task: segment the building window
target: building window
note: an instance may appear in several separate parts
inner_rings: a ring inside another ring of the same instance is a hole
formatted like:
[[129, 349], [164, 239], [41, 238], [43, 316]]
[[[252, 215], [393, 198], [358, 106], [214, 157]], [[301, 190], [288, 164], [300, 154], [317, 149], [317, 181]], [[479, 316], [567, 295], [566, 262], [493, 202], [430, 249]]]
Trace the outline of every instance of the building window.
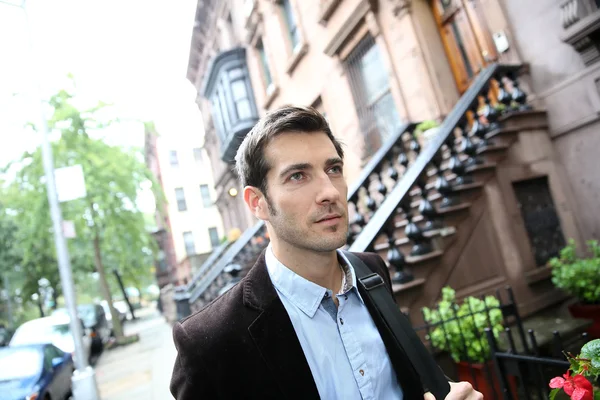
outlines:
[[281, 3], [282, 6], [290, 40], [292, 47], [295, 50], [300, 43], [300, 36], [297, 21], [296, 21], [290, 0], [282, 0]]
[[157, 257], [158, 261], [158, 267], [159, 272], [163, 272], [167, 271], [168, 267], [168, 266], [165, 253], [163, 250], [159, 250]]
[[208, 229], [212, 247], [214, 248], [218, 246], [219, 246], [220, 242], [217, 229], [216, 227], [212, 227]]
[[221, 159], [228, 163], [233, 163], [238, 148], [245, 136], [258, 120], [258, 113], [253, 95], [251, 83], [246, 63], [246, 51], [242, 46], [217, 54], [211, 61], [211, 66], [202, 83], [202, 95], [210, 101], [213, 120], [221, 145]]
[[194, 148], [193, 151], [194, 159], [197, 163], [201, 163], [203, 162], [203, 158], [202, 149], [200, 148]]
[[207, 184], [203, 184], [201, 185], [200, 186], [200, 190], [203, 202], [204, 207], [207, 208], [211, 207], [213, 204], [210, 194], [209, 188]]
[[195, 248], [195, 246], [193, 234], [191, 231], [188, 231], [183, 233], [184, 242], [185, 246], [186, 254], [189, 255], [193, 255], [196, 253]]
[[380, 50], [371, 36], [367, 36], [357, 46], [349, 56], [346, 62], [346, 67], [349, 73], [350, 83], [362, 132], [365, 136], [365, 156], [369, 156], [379, 149], [385, 140], [400, 129], [402, 121], [398, 113], [391, 93], [389, 79], [381, 55]]
[[177, 151], [173, 150], [171, 150], [169, 154], [169, 158], [170, 164], [172, 167], [178, 167], [179, 165], [178, 156]]
[[238, 120], [244, 120], [252, 117], [252, 111], [249, 96], [250, 92], [246, 86], [248, 81], [245, 78], [242, 68], [234, 68], [228, 71], [232, 95]]
[[268, 92], [270, 87], [272, 87], [273, 82], [272, 77], [269, 66], [265, 49], [262, 39], [259, 39], [256, 46], [259, 55], [262, 73], [265, 84], [266, 90]]
[[187, 206], [185, 197], [184, 190], [183, 188], [176, 188], [175, 191], [177, 203], [178, 211], [185, 211], [187, 210]]

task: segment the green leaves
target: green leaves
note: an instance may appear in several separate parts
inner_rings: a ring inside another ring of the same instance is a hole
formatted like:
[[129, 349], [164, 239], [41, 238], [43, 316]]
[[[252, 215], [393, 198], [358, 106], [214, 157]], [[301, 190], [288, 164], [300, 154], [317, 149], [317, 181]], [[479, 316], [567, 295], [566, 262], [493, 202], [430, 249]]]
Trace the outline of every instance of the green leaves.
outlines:
[[442, 291], [442, 299], [435, 310], [423, 308], [424, 321], [435, 327], [430, 334], [430, 339], [434, 347], [443, 350], [448, 351], [456, 362], [467, 361], [482, 363], [489, 360], [490, 348], [484, 333], [485, 328], [490, 327], [496, 339], [503, 329], [502, 322], [502, 312], [498, 309], [500, 302], [494, 296], [487, 296], [484, 300], [473, 297], [466, 297], [461, 305], [456, 304], [455, 290], [446, 286]]
[[[81, 111], [72, 103], [72, 93], [62, 90], [50, 99], [49, 104], [54, 110], [48, 124], [53, 133], [60, 133], [60, 139], [52, 143], [55, 164], [55, 168], [80, 164], [84, 172], [87, 194], [87, 198], [62, 203], [63, 219], [74, 221], [77, 237], [68, 241], [75, 280], [81, 282], [86, 281], [88, 275], [95, 271], [92, 241], [97, 229], [100, 235], [101, 251], [107, 270], [118, 269], [122, 274], [126, 285], [137, 285], [151, 277], [150, 268], [153, 263], [154, 240], [145, 229], [144, 216], [136, 205], [137, 196], [144, 183], [152, 181], [152, 190], [162, 199], [162, 193], [144, 163], [142, 149], [128, 149], [111, 145], [89, 133], [97, 131], [111, 122], [98, 119], [106, 105], [102, 103], [92, 109]], [[37, 150], [24, 154], [13, 166], [19, 168], [3, 199], [14, 214], [16, 242], [9, 247], [21, 249], [24, 287], [27, 291], [37, 290], [37, 281], [44, 276], [57, 288], [59, 280], [50, 215], [49, 214], [41, 152]], [[2, 231], [0, 232], [0, 258], [3, 253]]]
[[596, 339], [589, 342], [584, 345], [581, 350], [580, 358], [591, 360], [590, 363], [590, 368], [589, 372], [596, 377], [600, 376], [600, 339]]
[[592, 240], [587, 242], [590, 258], [577, 258], [575, 241], [571, 239], [566, 247], [561, 250], [559, 258], [553, 258], [550, 262], [552, 269], [552, 281], [555, 286], [576, 297], [583, 303], [596, 304], [600, 303], [600, 246], [596, 240]]

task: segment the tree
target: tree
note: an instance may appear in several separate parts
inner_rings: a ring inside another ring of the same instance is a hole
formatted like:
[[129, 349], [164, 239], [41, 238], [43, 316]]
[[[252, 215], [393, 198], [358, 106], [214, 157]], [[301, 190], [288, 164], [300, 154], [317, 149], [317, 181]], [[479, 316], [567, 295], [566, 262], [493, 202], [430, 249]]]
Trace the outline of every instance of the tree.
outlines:
[[[4, 206], [0, 202], [0, 294], [5, 287], [6, 289], [6, 304], [4, 307], [8, 326], [11, 327], [14, 319], [14, 308], [12, 283], [15, 279], [15, 268], [21, 261], [19, 250], [16, 240], [16, 235], [17, 227]], [[0, 314], [0, 316], [0, 322], [2, 319]]]
[[[52, 143], [56, 168], [77, 165], [81, 165], [84, 172], [87, 194], [85, 198], [62, 203], [63, 219], [74, 221], [77, 237], [68, 241], [75, 278], [81, 274], [98, 273], [101, 291], [110, 308], [115, 334], [119, 337], [124, 336], [118, 316], [113, 307], [107, 269], [118, 269], [124, 277], [134, 278], [149, 274], [156, 243], [145, 229], [143, 213], [137, 207], [136, 198], [144, 183], [150, 181], [157, 198], [162, 200], [162, 195], [151, 174], [145, 166], [141, 149], [131, 149], [110, 145], [100, 138], [91, 136], [101, 132], [109, 123], [97, 121], [96, 116], [107, 106], [102, 104], [90, 110], [81, 111], [73, 105], [72, 93], [62, 90], [50, 99], [49, 104], [53, 110], [49, 125], [52, 133], [61, 137]], [[15, 210], [24, 257], [23, 267], [31, 277], [27, 281], [31, 287], [41, 277], [45, 277], [57, 289], [59, 281], [52, 235], [52, 227], [48, 208], [41, 154], [39, 149], [29, 153], [25, 153], [15, 165], [19, 169], [11, 186], [12, 192], [10, 208]]]

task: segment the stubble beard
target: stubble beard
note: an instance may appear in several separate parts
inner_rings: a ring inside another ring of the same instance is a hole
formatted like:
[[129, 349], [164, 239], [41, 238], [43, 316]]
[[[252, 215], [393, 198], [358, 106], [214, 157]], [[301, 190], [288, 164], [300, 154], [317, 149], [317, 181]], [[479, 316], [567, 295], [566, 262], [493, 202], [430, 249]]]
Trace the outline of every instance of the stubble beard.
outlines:
[[282, 214], [269, 200], [267, 203], [270, 217], [269, 221], [278, 238], [279, 239], [295, 247], [316, 252], [330, 252], [342, 247], [346, 244], [348, 230], [347, 213], [342, 216], [343, 224], [326, 228], [333, 233], [338, 233], [335, 236], [317, 237], [299, 229], [296, 222]]

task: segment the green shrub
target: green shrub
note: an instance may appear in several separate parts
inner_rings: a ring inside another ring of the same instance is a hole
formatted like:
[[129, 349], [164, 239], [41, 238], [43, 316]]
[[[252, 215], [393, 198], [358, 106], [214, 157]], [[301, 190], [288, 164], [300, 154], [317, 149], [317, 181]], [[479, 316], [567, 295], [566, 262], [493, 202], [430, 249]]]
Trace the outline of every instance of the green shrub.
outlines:
[[438, 304], [436, 309], [423, 308], [424, 320], [430, 324], [440, 324], [432, 330], [429, 337], [434, 347], [449, 352], [455, 362], [466, 361], [484, 363], [490, 359], [490, 348], [484, 333], [485, 328], [490, 327], [496, 339], [503, 330], [502, 322], [503, 318], [502, 313], [499, 308], [500, 304], [499, 300], [493, 296], [485, 296], [485, 301], [474, 297], [466, 297], [460, 307], [456, 302], [455, 291], [449, 287], [444, 287], [442, 291], [442, 299]]
[[587, 258], [579, 258], [576, 254], [576, 247], [575, 242], [572, 238], [568, 244], [560, 253], [560, 257], [551, 259], [549, 263], [552, 268], [552, 281], [555, 286], [563, 290], [569, 294], [578, 298], [580, 302], [587, 304], [600, 304], [600, 246], [596, 240], [587, 241], [588, 249], [592, 257]]
[[422, 133], [428, 130], [439, 126], [438, 122], [434, 120], [425, 120], [417, 125], [412, 133], [416, 136], [414, 137], [419, 137]]

